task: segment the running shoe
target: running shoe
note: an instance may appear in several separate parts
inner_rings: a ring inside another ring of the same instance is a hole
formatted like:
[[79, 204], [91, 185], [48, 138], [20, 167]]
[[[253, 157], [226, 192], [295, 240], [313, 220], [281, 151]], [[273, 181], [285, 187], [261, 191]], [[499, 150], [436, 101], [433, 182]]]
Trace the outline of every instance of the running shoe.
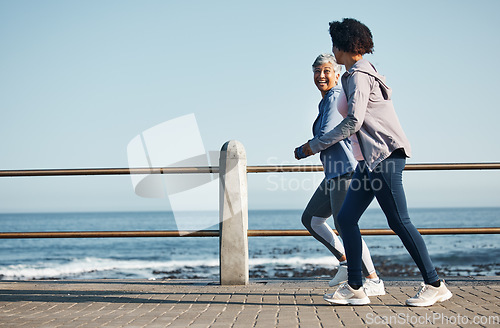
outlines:
[[379, 282], [375, 282], [369, 279], [365, 279], [363, 286], [364, 289], [367, 296], [381, 296], [386, 294], [385, 291], [385, 287], [383, 281], [379, 278]]
[[336, 274], [334, 278], [329, 282], [329, 286], [332, 287], [336, 286], [348, 280], [347, 265], [340, 265]]
[[346, 281], [332, 294], [324, 294], [324, 300], [331, 303], [335, 304], [339, 304], [348, 305], [346, 304], [355, 305], [362, 305], [369, 304], [370, 301], [362, 287], [357, 290], [353, 289]]
[[442, 280], [439, 287], [433, 287], [432, 285], [428, 285], [424, 283], [421, 283], [421, 287], [417, 294], [413, 297], [405, 301], [408, 306], [418, 306], [422, 307], [426, 306], [430, 306], [438, 302], [442, 302], [447, 300], [452, 297], [452, 293], [448, 289]]

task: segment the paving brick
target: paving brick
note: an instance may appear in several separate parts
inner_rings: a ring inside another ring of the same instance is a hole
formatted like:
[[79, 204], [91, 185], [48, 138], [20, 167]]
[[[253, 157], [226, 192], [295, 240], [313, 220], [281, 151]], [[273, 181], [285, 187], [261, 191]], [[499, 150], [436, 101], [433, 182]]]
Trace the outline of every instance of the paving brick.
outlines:
[[[438, 316], [448, 318], [481, 316], [491, 321], [481, 325], [487, 327], [497, 327], [500, 314], [500, 279], [492, 278], [484, 280], [464, 282], [460, 279], [454, 284], [453, 279], [448, 279], [448, 285], [454, 296], [451, 300], [426, 308], [410, 308], [403, 305], [406, 299], [414, 295], [420, 283], [416, 281], [386, 281], [387, 295], [371, 298], [371, 304], [364, 306], [341, 306], [331, 305], [323, 300], [323, 294], [328, 291], [326, 280], [277, 280], [253, 282], [246, 286], [218, 286], [209, 281], [170, 280], [164, 281], [143, 281], [97, 280], [59, 283], [31, 281], [1, 282], [0, 287], [0, 327], [49, 327], [53, 328], [66, 327], [226, 327], [324, 327], [335, 326], [364, 327], [371, 326], [377, 320], [376, 327], [398, 327], [457, 326], [449, 322], [430, 322], [424, 318]], [[399, 320], [396, 324], [383, 321]]]

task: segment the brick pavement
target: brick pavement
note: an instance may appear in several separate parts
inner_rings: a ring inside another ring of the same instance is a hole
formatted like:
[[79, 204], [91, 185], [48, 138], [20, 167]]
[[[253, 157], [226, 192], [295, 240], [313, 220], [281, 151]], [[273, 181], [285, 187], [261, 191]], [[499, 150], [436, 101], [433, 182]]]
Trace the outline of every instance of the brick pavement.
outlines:
[[76, 280], [54, 281], [0, 281], [0, 327], [72, 327], [276, 327], [417, 327], [500, 327], [500, 279], [496, 277], [483, 277], [482, 279], [464, 278], [448, 279], [448, 285], [454, 296], [451, 300], [426, 308], [409, 308], [404, 305], [405, 299], [414, 295], [419, 282], [415, 280], [386, 280], [387, 296], [371, 297], [371, 304], [364, 306], [333, 306], [322, 300], [322, 295], [329, 290], [326, 279], [302, 280], [256, 280], [245, 286], [220, 286], [213, 281], [203, 280], [166, 280], [158, 281], [136, 280]]

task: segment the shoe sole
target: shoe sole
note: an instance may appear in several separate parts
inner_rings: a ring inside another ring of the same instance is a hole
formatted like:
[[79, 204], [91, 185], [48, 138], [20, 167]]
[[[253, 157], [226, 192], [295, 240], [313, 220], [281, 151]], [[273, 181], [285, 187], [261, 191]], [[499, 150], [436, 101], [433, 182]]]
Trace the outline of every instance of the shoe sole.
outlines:
[[412, 303], [410, 300], [410, 303], [408, 299], [406, 302], [406, 305], [410, 306], [419, 307], [433, 306], [436, 302], [443, 302], [450, 299], [451, 298], [453, 294], [449, 291], [447, 293], [435, 301], [434, 302], [420, 303]]
[[361, 299], [355, 299], [341, 300], [324, 298], [324, 300], [328, 302], [333, 304], [346, 305], [365, 305], [370, 303], [370, 301], [368, 297]]

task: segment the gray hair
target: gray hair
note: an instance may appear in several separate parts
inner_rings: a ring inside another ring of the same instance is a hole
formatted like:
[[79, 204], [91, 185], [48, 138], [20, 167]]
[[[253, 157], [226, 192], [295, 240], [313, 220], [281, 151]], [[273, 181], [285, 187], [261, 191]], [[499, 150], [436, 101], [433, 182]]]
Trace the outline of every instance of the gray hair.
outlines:
[[324, 53], [318, 56], [314, 62], [312, 66], [313, 72], [316, 67], [317, 67], [326, 63], [331, 63], [336, 74], [340, 74], [341, 70], [342, 70], [342, 66], [337, 63], [335, 58], [332, 54]]

